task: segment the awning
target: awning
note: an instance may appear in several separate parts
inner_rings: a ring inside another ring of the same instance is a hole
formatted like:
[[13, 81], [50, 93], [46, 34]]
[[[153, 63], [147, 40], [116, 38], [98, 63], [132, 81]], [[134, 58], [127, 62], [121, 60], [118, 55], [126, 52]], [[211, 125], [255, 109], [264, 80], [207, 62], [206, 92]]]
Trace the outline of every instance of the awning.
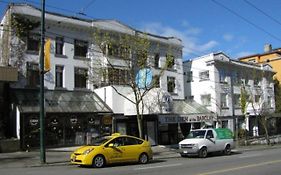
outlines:
[[170, 123], [190, 123], [199, 122], [212, 123], [214, 117], [214, 113], [213, 113], [203, 106], [199, 104], [194, 101], [178, 100], [174, 100], [173, 103], [173, 114], [159, 114], [159, 115], [158, 119], [161, 124]]
[[[78, 91], [56, 90], [45, 90], [45, 112], [52, 113], [112, 113], [112, 111], [94, 92], [84, 91]], [[40, 98], [39, 90], [17, 89], [12, 89], [12, 100], [19, 108], [20, 112], [25, 113], [35, 112], [39, 112], [39, 96]]]

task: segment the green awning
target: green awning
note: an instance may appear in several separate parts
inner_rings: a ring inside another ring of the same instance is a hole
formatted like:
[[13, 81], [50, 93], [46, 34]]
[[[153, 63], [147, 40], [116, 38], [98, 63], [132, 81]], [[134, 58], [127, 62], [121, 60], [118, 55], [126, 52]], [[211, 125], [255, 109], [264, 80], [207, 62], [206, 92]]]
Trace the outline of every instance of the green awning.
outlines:
[[[107, 104], [102, 101], [97, 95], [96, 93], [88, 91], [78, 91], [56, 90], [45, 90], [45, 112], [52, 113], [112, 113], [112, 111]], [[25, 113], [35, 112], [39, 112], [39, 90], [29, 89], [12, 89], [12, 100], [19, 108], [20, 112]]]

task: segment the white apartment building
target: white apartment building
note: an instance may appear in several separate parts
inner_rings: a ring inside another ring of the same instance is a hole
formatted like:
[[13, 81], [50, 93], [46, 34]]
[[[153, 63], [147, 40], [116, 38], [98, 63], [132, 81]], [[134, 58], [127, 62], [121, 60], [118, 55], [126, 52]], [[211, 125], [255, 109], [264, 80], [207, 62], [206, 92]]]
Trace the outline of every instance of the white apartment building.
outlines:
[[[253, 127], [257, 125], [257, 121], [255, 116], [264, 111], [271, 112], [275, 111], [274, 85], [272, 78], [274, 73], [269, 65], [258, 65], [245, 63], [230, 59], [227, 55], [222, 52], [217, 53], [213, 53], [199, 57], [184, 62], [185, 88], [185, 99], [193, 99], [200, 104], [205, 106], [217, 115], [216, 122], [218, 127], [226, 127], [234, 131], [236, 127], [244, 128], [251, 132]], [[241, 109], [241, 88], [245, 88], [247, 101], [245, 115], [250, 117], [246, 117], [246, 121], [243, 120]], [[249, 102], [253, 100], [253, 104]]]
[[[93, 28], [119, 34], [130, 35], [147, 38], [152, 43], [147, 54], [147, 66], [152, 72], [154, 78], [159, 78], [158, 91], [151, 91], [157, 93], [161, 92], [170, 103], [175, 99], [175, 104], [184, 99], [183, 69], [182, 62], [182, 43], [180, 39], [153, 35], [136, 30], [115, 20], [97, 20], [83, 19], [50, 12], [46, 12], [46, 27], [45, 38], [51, 40], [51, 70], [45, 74], [44, 80], [45, 88], [46, 121], [47, 125], [46, 131], [49, 136], [47, 142], [52, 145], [64, 145], [83, 144], [88, 133], [95, 134], [100, 134], [111, 132], [112, 124], [119, 119], [121, 124], [116, 127], [130, 134], [136, 130], [136, 125], [133, 121], [134, 109], [127, 109], [127, 102], [112, 89], [112, 84], [126, 95], [131, 96], [132, 91], [121, 82], [127, 77], [122, 68], [122, 58], [112, 52], [113, 46], [105, 46], [103, 51], [96, 48], [93, 33]], [[22, 139], [22, 146], [38, 146], [39, 113], [39, 54], [41, 9], [25, 4], [10, 4], [7, 9], [1, 22], [1, 44], [3, 48], [1, 52], [1, 65], [19, 68], [19, 80], [15, 83], [11, 84], [9, 92], [11, 99], [10, 109], [11, 113], [11, 121], [15, 121], [11, 128], [12, 136]], [[169, 140], [171, 130], [176, 135], [178, 120], [165, 120], [176, 115], [169, 107], [169, 111], [164, 111], [164, 115], [158, 116], [162, 111], [156, 111], [147, 118], [145, 128], [155, 142], [158, 138], [158, 120], [164, 121], [161, 130], [165, 134], [162, 139]], [[114, 69], [114, 79], [110, 76], [101, 77], [95, 81], [89, 81], [94, 75], [91, 67], [98, 60], [105, 69], [111, 70], [109, 63], [121, 68]], [[166, 63], [168, 57], [173, 59], [160, 77], [159, 74]], [[22, 33], [16, 31], [19, 27], [27, 30]], [[201, 115], [205, 116], [209, 112], [205, 110]], [[194, 109], [193, 118], [198, 118]], [[203, 117], [199, 118], [192, 121], [198, 121]], [[118, 51], [121, 47], [116, 45]], [[177, 114], [183, 111], [179, 109]], [[171, 116], [165, 116], [168, 112]], [[173, 126], [167, 126], [172, 122]], [[18, 25], [22, 23], [23, 27]]]

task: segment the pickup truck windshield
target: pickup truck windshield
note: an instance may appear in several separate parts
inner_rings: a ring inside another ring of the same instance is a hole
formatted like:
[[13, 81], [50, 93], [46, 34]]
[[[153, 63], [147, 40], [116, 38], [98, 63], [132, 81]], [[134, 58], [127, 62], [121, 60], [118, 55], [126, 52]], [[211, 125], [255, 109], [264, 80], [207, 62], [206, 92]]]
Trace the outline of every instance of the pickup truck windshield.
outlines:
[[188, 134], [187, 139], [194, 138], [204, 138], [205, 136], [206, 130], [197, 130], [195, 131], [191, 131], [189, 135]]

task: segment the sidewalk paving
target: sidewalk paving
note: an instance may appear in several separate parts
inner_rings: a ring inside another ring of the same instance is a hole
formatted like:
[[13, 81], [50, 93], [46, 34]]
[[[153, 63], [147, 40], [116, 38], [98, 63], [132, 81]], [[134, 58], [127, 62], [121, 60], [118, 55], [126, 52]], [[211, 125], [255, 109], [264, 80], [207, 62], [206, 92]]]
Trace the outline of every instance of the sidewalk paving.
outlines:
[[[22, 152], [4, 153], [0, 153], [0, 168], [21, 168], [26, 167], [49, 166], [55, 166], [70, 165], [70, 155], [77, 147], [68, 147], [64, 148], [54, 148], [46, 150], [46, 163], [41, 165], [40, 158], [40, 150], [33, 150], [30, 152]], [[154, 146], [152, 148], [154, 156], [154, 159], [162, 159], [179, 157], [177, 145], [171, 145], [165, 146], [160, 145]], [[281, 148], [281, 144], [277, 145], [270, 146], [264, 145], [241, 146], [240, 146], [233, 150], [233, 152], [242, 152], [256, 150], [270, 149]]]

